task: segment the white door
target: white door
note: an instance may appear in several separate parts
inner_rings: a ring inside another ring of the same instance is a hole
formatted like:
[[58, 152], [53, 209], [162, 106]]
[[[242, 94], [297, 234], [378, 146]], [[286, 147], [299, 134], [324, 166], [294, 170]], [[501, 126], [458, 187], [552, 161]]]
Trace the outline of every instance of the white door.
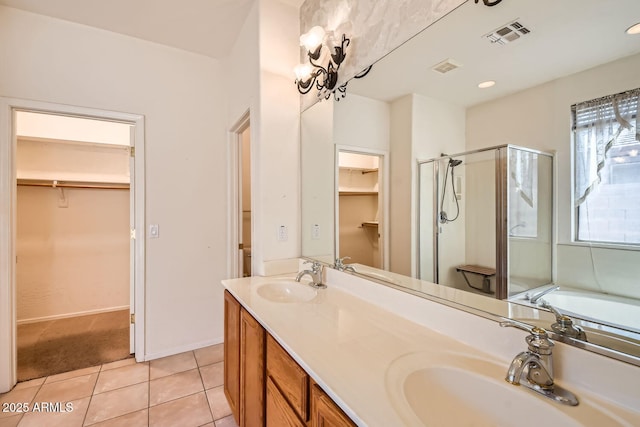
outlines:
[[129, 285], [130, 289], [130, 298], [129, 302], [130, 308], [130, 354], [135, 353], [135, 326], [134, 322], [135, 314], [135, 250], [136, 246], [135, 211], [135, 162], [135, 126], [130, 125], [130, 146], [129, 173], [130, 179], [129, 196], [130, 226], [131, 234], [129, 250], [130, 252], [130, 264], [129, 271], [130, 281]]

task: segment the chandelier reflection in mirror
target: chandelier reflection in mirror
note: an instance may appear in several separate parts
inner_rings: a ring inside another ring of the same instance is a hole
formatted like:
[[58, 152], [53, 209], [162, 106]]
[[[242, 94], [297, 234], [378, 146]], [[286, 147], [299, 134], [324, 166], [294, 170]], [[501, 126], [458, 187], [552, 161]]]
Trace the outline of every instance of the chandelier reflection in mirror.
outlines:
[[[339, 69], [346, 57], [346, 49], [351, 40], [343, 33], [339, 39], [334, 31], [327, 33], [321, 26], [315, 26], [300, 37], [300, 42], [307, 52], [309, 62], [295, 67], [296, 80], [295, 82], [301, 94], [307, 94], [315, 87], [318, 91], [318, 96], [327, 99], [333, 94], [337, 101], [345, 97], [347, 83], [337, 87]], [[362, 78], [371, 70], [371, 65], [353, 77]]]

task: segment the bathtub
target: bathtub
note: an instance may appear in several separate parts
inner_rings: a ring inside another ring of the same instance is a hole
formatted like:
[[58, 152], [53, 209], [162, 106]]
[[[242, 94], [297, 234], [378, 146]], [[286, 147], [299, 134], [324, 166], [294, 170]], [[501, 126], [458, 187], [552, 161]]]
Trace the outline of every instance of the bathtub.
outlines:
[[546, 301], [561, 312], [571, 317], [575, 317], [599, 323], [604, 323], [631, 331], [640, 332], [640, 301], [634, 299], [566, 288], [562, 287], [558, 290], [545, 295], [541, 298]]

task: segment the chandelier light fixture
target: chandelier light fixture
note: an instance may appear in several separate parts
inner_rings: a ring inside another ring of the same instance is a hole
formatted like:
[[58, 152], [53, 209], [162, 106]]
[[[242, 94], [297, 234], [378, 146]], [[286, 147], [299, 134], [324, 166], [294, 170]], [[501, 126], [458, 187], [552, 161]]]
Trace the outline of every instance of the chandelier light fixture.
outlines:
[[[335, 32], [327, 32], [320, 26], [315, 26], [300, 37], [300, 43], [307, 51], [308, 63], [300, 64], [294, 69], [298, 91], [302, 94], [307, 94], [315, 87], [318, 91], [318, 96], [327, 99], [333, 94], [336, 101], [345, 97], [347, 82], [336, 88], [339, 68], [346, 58], [346, 48], [351, 44], [345, 33], [337, 37]], [[355, 78], [363, 77], [370, 71], [371, 65], [354, 77]]]
[[[501, 2], [503, 0], [496, 0], [492, 1], [488, 0], [483, 0], [484, 5], [490, 7], [495, 6]], [[480, 0], [475, 0], [475, 4], [477, 4], [479, 1]]]

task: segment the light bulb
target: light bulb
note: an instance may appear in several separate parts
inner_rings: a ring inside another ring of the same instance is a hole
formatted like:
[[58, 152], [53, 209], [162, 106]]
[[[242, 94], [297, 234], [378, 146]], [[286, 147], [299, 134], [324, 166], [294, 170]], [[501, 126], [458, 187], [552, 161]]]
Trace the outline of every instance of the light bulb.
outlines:
[[478, 87], [482, 89], [489, 88], [495, 85], [497, 83], [494, 81], [490, 81], [492, 80], [488, 81], [482, 82], [478, 84]]
[[311, 76], [312, 71], [312, 67], [308, 64], [299, 64], [294, 68], [294, 72], [298, 81], [304, 81], [308, 80]]
[[626, 31], [627, 34], [632, 35], [640, 34], [640, 23], [638, 23], [628, 28]]
[[314, 26], [306, 33], [300, 36], [300, 44], [305, 47], [307, 51], [314, 51], [322, 42], [325, 36], [325, 31], [322, 27], [318, 26]]

